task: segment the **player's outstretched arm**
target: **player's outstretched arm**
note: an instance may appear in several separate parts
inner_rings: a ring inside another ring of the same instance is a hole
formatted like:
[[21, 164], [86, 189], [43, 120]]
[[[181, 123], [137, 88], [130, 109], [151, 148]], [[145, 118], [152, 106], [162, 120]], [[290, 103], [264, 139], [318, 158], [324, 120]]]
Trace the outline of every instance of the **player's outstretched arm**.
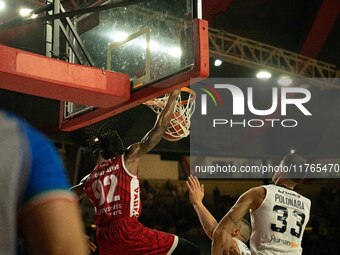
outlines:
[[242, 219], [250, 209], [252, 210], [256, 210], [262, 202], [265, 196], [265, 189], [262, 187], [257, 187], [249, 190], [240, 196], [236, 203], [222, 219], [218, 224], [213, 234], [213, 238], [211, 254], [214, 255], [226, 254], [230, 254], [229, 252], [231, 244], [231, 235], [232, 231]]
[[79, 183], [79, 184], [72, 186], [69, 190], [74, 192], [78, 197], [79, 200], [85, 197], [86, 195], [84, 189], [84, 184], [86, 180], [89, 176], [91, 174], [89, 174], [83, 178]]
[[83, 191], [84, 184], [82, 183], [80, 183], [76, 185], [71, 187], [69, 190], [74, 192], [78, 197], [79, 200], [85, 197], [86, 196], [84, 190]]
[[147, 153], [157, 145], [162, 138], [170, 123], [170, 121], [174, 112], [176, 103], [176, 99], [181, 91], [179, 90], [175, 90], [169, 96], [167, 104], [163, 110], [159, 115], [154, 126], [144, 137], [141, 142], [131, 145], [127, 150], [125, 154], [125, 162], [129, 170], [133, 173], [137, 171], [136, 161], [138, 161], [141, 156]]
[[189, 192], [189, 197], [190, 201], [194, 208], [197, 214], [203, 229], [208, 237], [211, 239], [213, 238], [213, 233], [218, 224], [218, 223], [211, 213], [209, 211], [204, 205], [202, 201], [204, 196], [204, 186], [203, 184], [201, 185], [197, 177], [193, 176], [189, 176], [187, 181], [186, 182], [187, 187]]

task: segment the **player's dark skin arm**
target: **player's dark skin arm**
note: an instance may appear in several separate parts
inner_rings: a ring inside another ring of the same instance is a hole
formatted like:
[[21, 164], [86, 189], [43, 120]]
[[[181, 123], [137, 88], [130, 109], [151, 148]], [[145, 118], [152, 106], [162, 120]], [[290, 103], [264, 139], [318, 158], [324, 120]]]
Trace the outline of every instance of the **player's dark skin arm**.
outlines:
[[141, 142], [133, 144], [126, 150], [125, 155], [125, 164], [128, 169], [132, 174], [136, 175], [138, 170], [139, 161], [140, 157], [147, 153], [151, 150], [157, 145], [164, 135], [169, 125], [174, 112], [176, 103], [176, 99], [181, 91], [177, 90], [170, 94], [167, 104], [161, 113], [160, 113], [154, 126], [144, 137]]
[[[157, 145], [162, 138], [164, 134], [170, 123], [171, 118], [175, 108], [176, 103], [176, 99], [180, 92], [180, 90], [176, 90], [170, 94], [167, 104], [161, 113], [160, 113], [154, 126], [144, 137], [141, 142], [134, 144], [129, 147], [125, 153], [125, 163], [128, 169], [132, 174], [136, 174], [138, 169], [139, 158], [148, 152]], [[78, 196], [79, 199], [85, 197], [84, 186], [82, 182], [77, 185], [73, 186], [70, 190], [74, 191]], [[99, 154], [98, 162], [105, 160]]]

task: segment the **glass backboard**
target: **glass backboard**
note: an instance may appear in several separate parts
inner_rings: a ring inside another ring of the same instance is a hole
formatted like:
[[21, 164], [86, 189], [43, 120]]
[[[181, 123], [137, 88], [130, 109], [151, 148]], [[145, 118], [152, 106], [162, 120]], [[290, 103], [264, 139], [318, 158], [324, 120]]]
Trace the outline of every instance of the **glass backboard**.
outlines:
[[[201, 20], [201, 2], [196, 0], [176, 0], [172, 1], [162, 0], [154, 0], [91, 13], [76, 18], [74, 22], [81, 40], [87, 52], [91, 57], [92, 65], [98, 68], [128, 74], [130, 78], [131, 94], [132, 98], [123, 105], [115, 106], [111, 109], [97, 109], [91, 106], [81, 105], [70, 102], [63, 102], [61, 106], [61, 130], [72, 130], [104, 118], [103, 113], [105, 117], [123, 111], [152, 98], [163, 95], [181, 85], [184, 86], [189, 85], [190, 78], [207, 76], [209, 67], [208, 60], [208, 42], [207, 38], [208, 28], [206, 22]], [[70, 61], [78, 63], [86, 59], [86, 54], [77, 55], [71, 54]], [[111, 0], [102, 5], [113, 3]]]

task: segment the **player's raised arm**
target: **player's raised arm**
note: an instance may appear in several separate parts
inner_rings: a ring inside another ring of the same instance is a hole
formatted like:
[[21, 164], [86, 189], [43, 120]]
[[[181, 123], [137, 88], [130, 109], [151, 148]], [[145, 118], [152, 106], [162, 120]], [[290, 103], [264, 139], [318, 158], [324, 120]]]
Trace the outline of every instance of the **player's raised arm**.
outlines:
[[213, 234], [213, 238], [211, 254], [214, 255], [229, 254], [231, 236], [230, 234], [235, 227], [242, 219], [250, 209], [255, 211], [263, 200], [265, 195], [265, 190], [261, 187], [257, 187], [249, 190], [240, 196], [236, 203], [222, 219], [217, 226]]
[[130, 171], [136, 168], [132, 165], [131, 167], [131, 162], [139, 159], [143, 155], [147, 153], [157, 145], [162, 138], [169, 125], [174, 112], [176, 103], [176, 99], [180, 92], [180, 90], [175, 90], [169, 96], [167, 104], [163, 110], [159, 115], [154, 126], [144, 137], [141, 142], [131, 145], [127, 150], [125, 154], [125, 160], [128, 167]]
[[204, 187], [202, 183], [202, 186], [196, 176], [189, 176], [187, 182], [186, 180], [186, 184], [188, 188], [190, 201], [194, 208], [198, 216], [203, 229], [208, 237], [212, 240], [213, 234], [213, 233], [218, 224], [216, 220], [213, 216], [204, 205], [202, 201], [204, 196]]

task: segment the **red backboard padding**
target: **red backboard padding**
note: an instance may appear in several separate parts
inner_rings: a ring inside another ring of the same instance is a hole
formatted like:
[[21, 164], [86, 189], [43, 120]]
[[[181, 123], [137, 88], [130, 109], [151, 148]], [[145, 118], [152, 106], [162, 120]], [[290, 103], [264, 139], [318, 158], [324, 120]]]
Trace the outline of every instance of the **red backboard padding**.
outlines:
[[99, 107], [112, 107], [120, 104], [130, 99], [130, 83], [128, 74], [119, 73], [71, 63], [46, 57], [6, 46], [0, 45], [0, 88], [33, 95], [64, 101], [70, 101], [81, 104]]

